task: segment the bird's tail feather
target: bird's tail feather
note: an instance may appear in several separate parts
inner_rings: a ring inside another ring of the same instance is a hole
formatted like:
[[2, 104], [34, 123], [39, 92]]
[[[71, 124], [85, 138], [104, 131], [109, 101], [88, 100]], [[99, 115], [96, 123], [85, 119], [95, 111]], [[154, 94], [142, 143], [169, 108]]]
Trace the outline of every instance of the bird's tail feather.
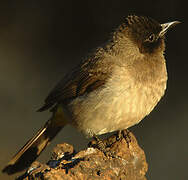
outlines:
[[34, 137], [29, 140], [11, 160], [7, 165], [2, 171], [10, 175], [23, 170], [29, 166], [39, 155], [45, 148], [49, 143], [57, 134], [63, 127], [63, 125], [59, 126], [52, 121], [52, 119], [46, 123], [44, 127], [40, 129]]

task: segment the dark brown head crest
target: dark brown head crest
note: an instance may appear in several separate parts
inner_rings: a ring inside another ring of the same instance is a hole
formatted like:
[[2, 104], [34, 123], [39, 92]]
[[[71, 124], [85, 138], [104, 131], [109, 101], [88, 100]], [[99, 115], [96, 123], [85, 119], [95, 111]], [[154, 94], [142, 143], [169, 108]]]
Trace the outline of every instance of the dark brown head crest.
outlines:
[[134, 41], [138, 43], [140, 50], [146, 52], [151, 52], [159, 46], [161, 42], [161, 39], [159, 38], [159, 34], [162, 29], [161, 25], [158, 22], [151, 18], [143, 16], [129, 15], [126, 19], [125, 25], [128, 27], [130, 32], [131, 32], [131, 36], [134, 40]]
[[140, 35], [140, 37], [145, 38], [147, 38], [151, 33], [152, 35], [152, 33], [157, 35], [161, 30], [162, 28], [160, 24], [158, 22], [151, 18], [142, 16], [131, 15], [126, 18], [126, 25], [130, 27], [134, 34]]

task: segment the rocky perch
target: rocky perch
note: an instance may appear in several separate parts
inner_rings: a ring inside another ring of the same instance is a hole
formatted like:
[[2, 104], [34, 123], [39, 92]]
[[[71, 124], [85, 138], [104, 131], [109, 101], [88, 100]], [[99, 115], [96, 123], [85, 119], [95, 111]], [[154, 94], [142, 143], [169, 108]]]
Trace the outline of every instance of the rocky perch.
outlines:
[[106, 139], [102, 140], [102, 141], [105, 146], [105, 152], [109, 152], [109, 154], [101, 151], [97, 148], [97, 144], [95, 140], [90, 142], [87, 149], [81, 150], [80, 152], [76, 152], [73, 147], [73, 146], [66, 143], [59, 144], [54, 148], [51, 159], [45, 164], [42, 164], [36, 161], [29, 167], [25, 174], [17, 178], [17, 180], [31, 180], [35, 179], [40, 180], [93, 180], [97, 179], [108, 180], [114, 179], [129, 180], [146, 180], [145, 175], [147, 171], [147, 165], [145, 156], [144, 152], [138, 145], [136, 139], [132, 133], [127, 134], [124, 130], [124, 136], [118, 140], [116, 135], [113, 135]]

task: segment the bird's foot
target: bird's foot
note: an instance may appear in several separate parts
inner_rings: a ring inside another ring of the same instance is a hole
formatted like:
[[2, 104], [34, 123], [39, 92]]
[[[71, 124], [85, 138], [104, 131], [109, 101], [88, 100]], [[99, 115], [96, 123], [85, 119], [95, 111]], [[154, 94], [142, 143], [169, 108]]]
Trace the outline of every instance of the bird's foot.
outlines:
[[116, 157], [115, 153], [111, 152], [109, 148], [110, 147], [107, 147], [106, 143], [103, 142], [99, 137], [95, 136], [93, 137], [96, 142], [95, 144], [90, 144], [90, 146], [91, 146], [98, 149], [105, 154], [106, 157], [112, 158], [116, 158]]
[[104, 141], [106, 140], [102, 141], [99, 137], [95, 136], [97, 135], [93, 136], [93, 137], [95, 141], [91, 141], [89, 145], [90, 146], [98, 149], [105, 154], [106, 157], [116, 158], [120, 158], [116, 155], [115, 155], [116, 153], [110, 150], [112, 145], [113, 144], [118, 141], [120, 141], [124, 138], [127, 144], [127, 145], [129, 149], [129, 145], [131, 141], [131, 138], [129, 130], [125, 129], [127, 130], [122, 130], [118, 131], [117, 135], [109, 141]]
[[119, 130], [117, 134], [116, 139], [118, 141], [122, 140], [124, 138], [126, 141], [129, 148], [129, 145], [131, 141], [130, 131], [127, 129], [123, 130]]

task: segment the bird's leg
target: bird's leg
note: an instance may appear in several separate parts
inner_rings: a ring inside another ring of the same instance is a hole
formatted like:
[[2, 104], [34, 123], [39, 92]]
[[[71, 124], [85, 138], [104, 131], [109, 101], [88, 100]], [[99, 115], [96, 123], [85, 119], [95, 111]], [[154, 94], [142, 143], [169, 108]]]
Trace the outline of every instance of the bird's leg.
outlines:
[[108, 149], [106, 148], [106, 144], [95, 135], [93, 137], [94, 139], [97, 143], [95, 147], [96, 147], [102, 152], [106, 155], [104, 156], [115, 158], [116, 157], [113, 152], [112, 152]]
[[129, 145], [131, 141], [130, 131], [127, 129], [124, 130], [119, 130], [117, 133], [117, 135], [116, 140], [119, 141], [123, 138], [125, 138], [126, 141], [129, 148]]
[[96, 142], [97, 142], [96, 146], [97, 144], [97, 148], [103, 152], [107, 151], [106, 150], [106, 147], [104, 143], [100, 138], [95, 135], [93, 137]]
[[121, 130], [117, 131], [117, 133], [116, 140], [119, 141], [122, 139], [122, 130]]
[[130, 132], [128, 129], [126, 129], [122, 131], [122, 134], [125, 139], [127, 143], [129, 149], [129, 144], [131, 143], [131, 139]]

